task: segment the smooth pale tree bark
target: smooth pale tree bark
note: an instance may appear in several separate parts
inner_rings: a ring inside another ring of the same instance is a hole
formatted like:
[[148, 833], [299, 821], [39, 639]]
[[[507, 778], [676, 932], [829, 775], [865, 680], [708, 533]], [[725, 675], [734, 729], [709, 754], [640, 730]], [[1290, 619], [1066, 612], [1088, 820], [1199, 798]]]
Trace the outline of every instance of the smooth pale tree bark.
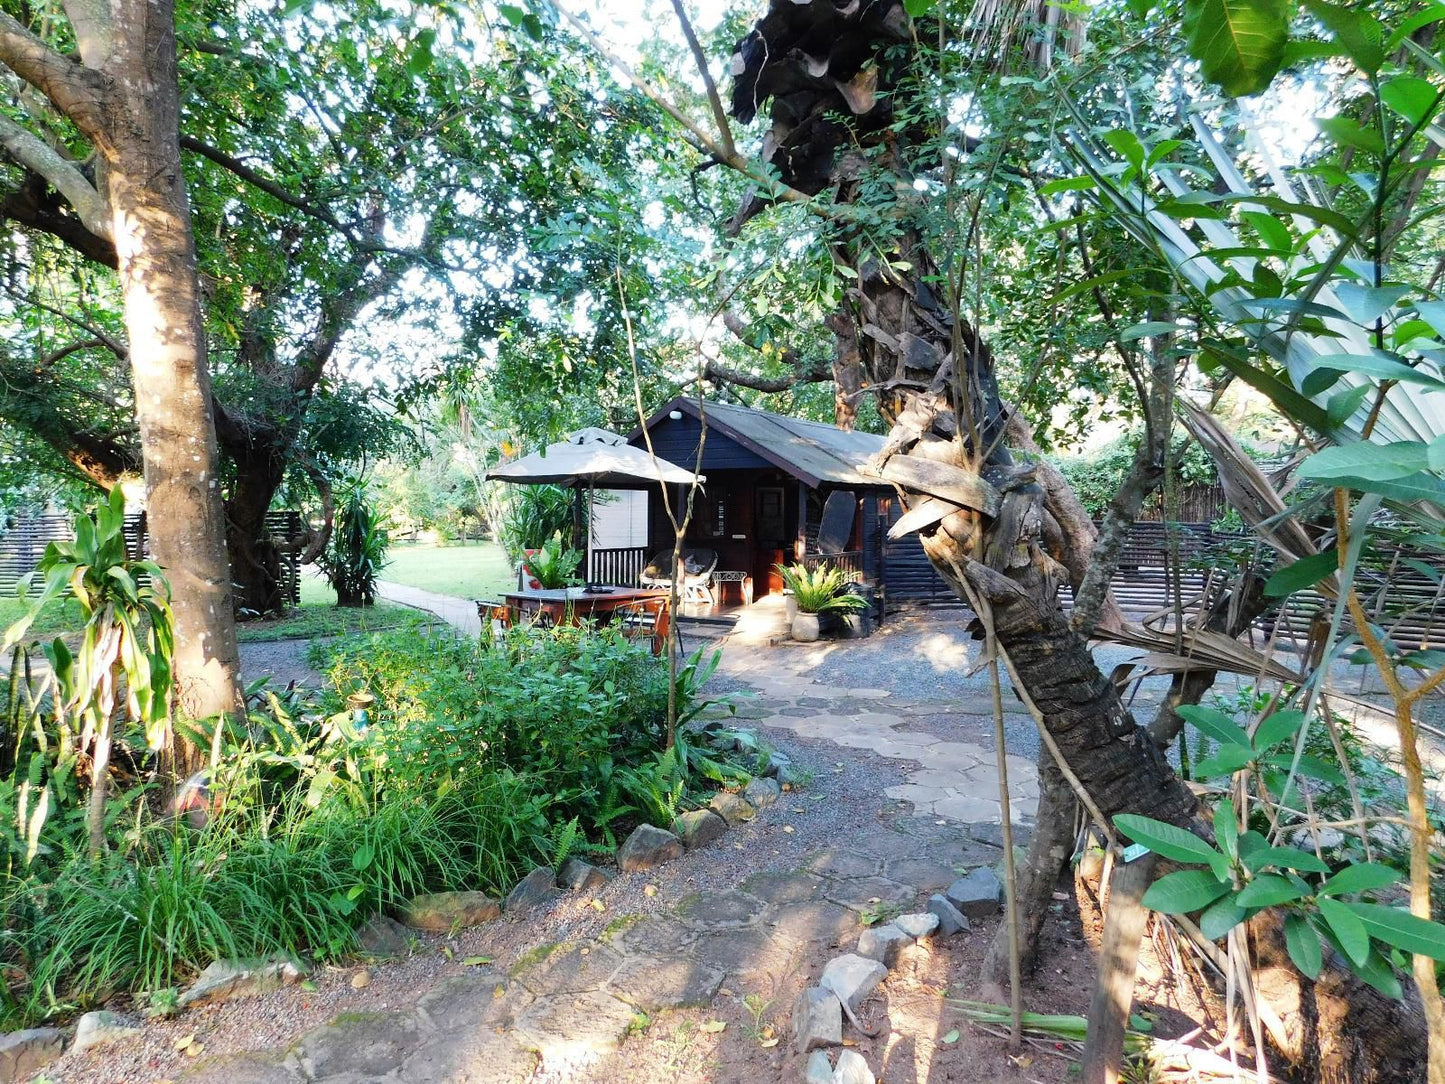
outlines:
[[[177, 691], [181, 710], [196, 719], [233, 713], [241, 707], [238, 654], [217, 465], [218, 460], [190, 213], [181, 169], [174, 8], [171, 0], [72, 0], [64, 5], [78, 44], [79, 60], [53, 50], [14, 19], [0, 14], [0, 61], [42, 94], [94, 145], [120, 274], [145, 478], [151, 550], [170, 578], [175, 619]], [[200, 752], [177, 739], [174, 770], [185, 773], [199, 765]]]

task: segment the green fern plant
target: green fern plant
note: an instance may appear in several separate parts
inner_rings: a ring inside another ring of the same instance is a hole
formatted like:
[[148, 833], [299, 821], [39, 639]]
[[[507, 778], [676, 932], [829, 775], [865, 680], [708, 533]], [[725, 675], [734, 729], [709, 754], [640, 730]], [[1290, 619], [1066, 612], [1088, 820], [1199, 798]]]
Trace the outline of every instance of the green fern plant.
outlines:
[[867, 607], [866, 599], [847, 592], [848, 580], [844, 570], [825, 562], [810, 571], [805, 565], [777, 566], [786, 588], [792, 592], [800, 612], [811, 613], [859, 611]]

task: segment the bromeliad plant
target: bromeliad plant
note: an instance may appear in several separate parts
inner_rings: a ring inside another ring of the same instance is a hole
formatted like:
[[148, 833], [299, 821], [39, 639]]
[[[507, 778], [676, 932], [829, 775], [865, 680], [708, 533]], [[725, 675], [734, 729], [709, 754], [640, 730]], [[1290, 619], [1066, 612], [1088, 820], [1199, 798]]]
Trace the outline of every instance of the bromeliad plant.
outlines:
[[862, 597], [848, 592], [848, 579], [844, 570], [824, 562], [811, 570], [801, 564], [777, 566], [786, 588], [791, 591], [801, 613], [813, 613], [858, 611], [866, 608], [868, 602]]
[[[146, 746], [155, 754], [168, 746], [172, 679], [173, 629], [167, 582], [159, 566], [150, 561], [129, 559], [124, 535], [124, 497], [117, 486], [107, 503], [76, 519], [74, 542], [51, 542], [33, 575], [43, 577], [43, 590], [26, 615], [7, 630], [1, 650], [12, 652], [12, 675], [22, 661], [22, 643], [34, 618], [46, 604], [70, 596], [87, 619], [75, 652], [59, 637], [40, 647], [50, 668], [43, 681], [49, 685], [51, 721], [36, 716], [29, 731], [41, 745], [50, 731], [56, 741], [49, 781], [30, 766], [35, 755], [46, 760], [46, 750], [25, 748], [26, 778], [21, 790], [31, 823], [39, 812], [43, 823], [27, 826], [26, 864], [35, 858], [52, 787], [63, 785], [59, 778], [85, 754], [91, 757], [88, 832], [91, 854], [99, 854], [105, 847], [105, 815], [113, 738], [118, 727], [129, 723], [143, 728]], [[15, 771], [20, 775], [22, 755], [17, 753]]]

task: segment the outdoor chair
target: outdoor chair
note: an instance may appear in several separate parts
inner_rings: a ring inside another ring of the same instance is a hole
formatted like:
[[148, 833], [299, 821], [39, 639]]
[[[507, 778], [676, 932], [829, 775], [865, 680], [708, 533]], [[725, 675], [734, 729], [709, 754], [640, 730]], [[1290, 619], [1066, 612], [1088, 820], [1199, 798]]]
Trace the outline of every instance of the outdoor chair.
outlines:
[[624, 636], [630, 639], [650, 638], [653, 655], [661, 655], [664, 651], [670, 629], [669, 599], [658, 597], [638, 600], [618, 607], [613, 613], [615, 622]]
[[[682, 554], [684, 575], [681, 585], [681, 596], [683, 602], [705, 602], [710, 605], [714, 602], [712, 587], [712, 576], [720, 558], [715, 550], [696, 548], [685, 548]], [[639, 576], [639, 584], [644, 587], [671, 588], [673, 580], [673, 553], [670, 548], [659, 552], [652, 557]]]
[[482, 646], [499, 643], [504, 639], [512, 623], [512, 613], [505, 604], [489, 600], [475, 600], [481, 627], [480, 633]]

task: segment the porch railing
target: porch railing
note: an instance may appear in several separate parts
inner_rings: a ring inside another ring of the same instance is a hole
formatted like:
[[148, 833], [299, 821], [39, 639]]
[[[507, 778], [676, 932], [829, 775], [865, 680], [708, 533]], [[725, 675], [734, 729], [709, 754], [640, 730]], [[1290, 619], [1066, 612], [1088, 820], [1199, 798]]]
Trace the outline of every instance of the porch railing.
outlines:
[[647, 562], [648, 552], [646, 548], [638, 547], [621, 548], [593, 549], [590, 582], [616, 586], [636, 586], [640, 575]]
[[863, 552], [859, 551], [846, 551], [828, 555], [812, 553], [805, 555], [802, 562], [809, 571], [813, 571], [823, 564], [829, 564], [843, 570], [850, 581], [860, 581], [864, 579]]

